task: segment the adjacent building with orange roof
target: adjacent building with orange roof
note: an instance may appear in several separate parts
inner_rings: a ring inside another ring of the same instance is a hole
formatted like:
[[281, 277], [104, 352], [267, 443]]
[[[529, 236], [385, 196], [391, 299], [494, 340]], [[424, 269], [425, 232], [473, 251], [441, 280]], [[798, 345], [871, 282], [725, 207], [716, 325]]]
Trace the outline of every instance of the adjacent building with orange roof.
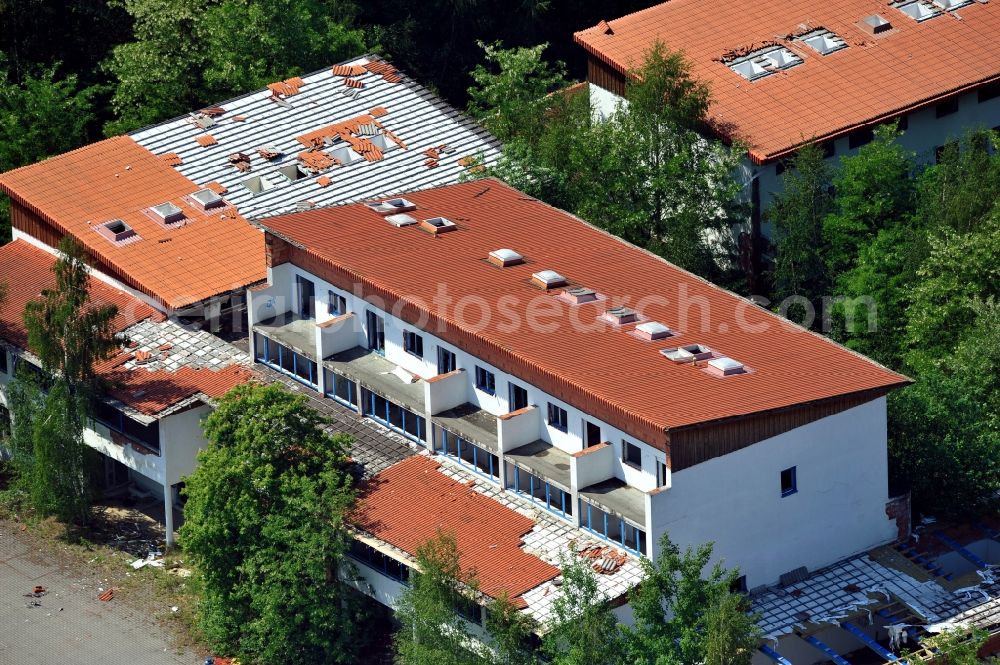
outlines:
[[[199, 421], [210, 411], [213, 400], [252, 377], [248, 356], [207, 332], [187, 330], [131, 294], [95, 277], [90, 280], [90, 295], [94, 305], [113, 304], [119, 309], [113, 325], [124, 341], [118, 354], [100, 364], [97, 370], [110, 386], [104, 400], [97, 405], [94, 420], [84, 429], [84, 442], [102, 454], [103, 462], [99, 471], [98, 486], [107, 491], [123, 491], [130, 482], [141, 492], [163, 497], [169, 544], [172, 540], [172, 508], [177, 499], [177, 484], [195, 469], [197, 452], [206, 445]], [[23, 240], [16, 240], [0, 248], [0, 284], [8, 285], [6, 298], [0, 304], [0, 420], [8, 422], [6, 386], [12, 380], [18, 362], [39, 367], [29, 347], [23, 316], [25, 305], [56, 285], [52, 267], [57, 257]]]
[[996, 47], [996, 36], [1000, 31], [1000, 5], [978, 0], [903, 0], [892, 2], [869, 0], [763, 0], [750, 6], [723, 0], [674, 0], [577, 32], [573, 37], [587, 52], [591, 100], [600, 113], [610, 113], [623, 95], [631, 73], [641, 65], [645, 54], [658, 40], [671, 50], [682, 50], [692, 64], [692, 74], [711, 87], [710, 119], [716, 134], [726, 140], [740, 139], [750, 145], [746, 173], [749, 193], [760, 210], [780, 188], [785, 159], [806, 142], [819, 142], [830, 157], [851, 154], [872, 139], [872, 130], [882, 123], [897, 122], [903, 133], [899, 141], [922, 159], [932, 162], [939, 147], [973, 127], [995, 128], [1000, 124], [1000, 51]]
[[[441, 460], [441, 467], [464, 467], [497, 497], [512, 497], [626, 553], [656, 556], [659, 536], [666, 531], [680, 545], [716, 542], [716, 556], [743, 569], [748, 586], [767, 585], [798, 566], [818, 567], [896, 537], [897, 524], [887, 516], [886, 394], [908, 379], [602, 231], [490, 178], [358, 204], [276, 216], [260, 222], [267, 236], [268, 284], [249, 293], [253, 358], [400, 435]], [[369, 529], [397, 549], [412, 550], [411, 535]], [[394, 477], [399, 499], [409, 480]]]

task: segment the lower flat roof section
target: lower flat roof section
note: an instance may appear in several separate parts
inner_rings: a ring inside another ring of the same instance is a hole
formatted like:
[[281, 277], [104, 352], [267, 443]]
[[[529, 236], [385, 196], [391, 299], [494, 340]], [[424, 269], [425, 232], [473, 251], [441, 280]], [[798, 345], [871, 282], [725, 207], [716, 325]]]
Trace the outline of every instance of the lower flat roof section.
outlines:
[[587, 487], [580, 490], [580, 496], [590, 503], [627, 520], [640, 528], [645, 529], [645, 497], [644, 493], [628, 485], [617, 478], [613, 478]]
[[499, 448], [497, 430], [497, 417], [490, 413], [470, 403], [465, 403], [456, 407], [437, 414], [432, 417], [432, 422], [446, 430], [450, 433], [489, 450], [490, 452], [497, 453]]
[[541, 440], [538, 440], [505, 453], [505, 459], [523, 468], [560, 487], [566, 491], [570, 491], [570, 455], [546, 442]]
[[[395, 373], [399, 370], [398, 366], [380, 355], [364, 347], [357, 346], [343, 352], [327, 357], [323, 363], [324, 367], [354, 381], [362, 387], [411, 410], [422, 416], [424, 412], [424, 387], [419, 377], [413, 376], [416, 381], [408, 382]], [[401, 373], [403, 377], [412, 376], [408, 373]]]
[[257, 331], [269, 338], [313, 360], [316, 358], [315, 321], [311, 319], [306, 319], [293, 312], [286, 312], [258, 323], [254, 327]]

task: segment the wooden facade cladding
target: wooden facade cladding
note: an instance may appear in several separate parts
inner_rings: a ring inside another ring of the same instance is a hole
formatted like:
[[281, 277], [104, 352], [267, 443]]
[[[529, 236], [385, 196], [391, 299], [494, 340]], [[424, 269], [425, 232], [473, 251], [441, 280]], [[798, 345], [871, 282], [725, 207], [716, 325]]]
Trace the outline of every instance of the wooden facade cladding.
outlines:
[[627, 79], [626, 76], [606, 63], [592, 55], [588, 56], [587, 81], [622, 97], [625, 97]]
[[711, 459], [740, 450], [756, 443], [818, 420], [864, 404], [887, 394], [890, 389], [880, 389], [792, 407], [785, 409], [765, 412], [744, 417], [669, 432], [669, 467], [673, 473]]

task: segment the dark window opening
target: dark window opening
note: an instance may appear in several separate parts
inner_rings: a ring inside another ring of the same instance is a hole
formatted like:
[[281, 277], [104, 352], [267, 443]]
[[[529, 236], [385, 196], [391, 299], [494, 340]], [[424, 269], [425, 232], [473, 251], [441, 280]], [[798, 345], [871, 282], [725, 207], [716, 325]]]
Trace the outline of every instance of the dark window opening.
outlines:
[[548, 425], [563, 432], [566, 432], [568, 428], [567, 419], [567, 411], [555, 404], [549, 402], [548, 407]]
[[476, 388], [491, 395], [495, 395], [495, 375], [491, 372], [481, 367], [477, 366], [476, 369]]
[[622, 458], [623, 462], [636, 468], [641, 468], [642, 459], [641, 452], [641, 448], [637, 445], [623, 439]]
[[346, 298], [338, 294], [331, 290], [328, 290], [328, 314], [336, 316], [342, 315], [347, 313]]
[[859, 148], [871, 142], [874, 138], [874, 131], [870, 128], [865, 128], [854, 131], [850, 134], [848, 140], [850, 149], [854, 149]]
[[585, 420], [585, 447], [589, 447], [602, 442], [601, 429], [599, 425]]
[[368, 545], [352, 539], [348, 554], [356, 560], [372, 568], [381, 574], [404, 584], [408, 584], [410, 570], [408, 566], [392, 558], [385, 555]]
[[509, 410], [512, 412], [528, 407], [528, 395], [526, 389], [513, 383], [509, 383]]
[[423, 343], [422, 336], [415, 332], [411, 331], [404, 331], [404, 350], [414, 356], [422, 358], [423, 356]]
[[1000, 81], [997, 81], [982, 87], [978, 90], [977, 99], [978, 103], [982, 103], [1000, 97]]
[[748, 593], [747, 581], [745, 575], [741, 575], [733, 581], [730, 587], [730, 593], [739, 593], [744, 594]]
[[7, 351], [0, 346], [0, 373], [8, 374], [9, 372], [7, 356]]
[[959, 110], [959, 99], [956, 97], [940, 103], [935, 107], [936, 118], [939, 119], [955, 113]]
[[369, 348], [377, 353], [384, 355], [385, 349], [385, 342], [384, 321], [382, 317], [377, 315], [371, 311], [366, 311], [367, 336], [367, 340]]
[[906, 131], [908, 128], [908, 115], [900, 115], [897, 120], [897, 127], [899, 131]]
[[456, 355], [447, 349], [439, 346], [438, 349], [438, 374], [446, 374], [456, 370], [457, 366]]
[[306, 319], [311, 319], [315, 318], [314, 300], [315, 296], [315, 286], [313, 282], [297, 274], [296, 279], [296, 283], [298, 307], [298, 312], [300, 316]]
[[667, 467], [665, 463], [657, 460], [656, 467], [656, 479], [657, 487], [662, 487], [666, 486], [667, 482]]
[[824, 158], [829, 158], [833, 157], [836, 153], [835, 142], [832, 140], [821, 142], [820, 147], [821, 151]]
[[784, 497], [788, 496], [797, 492], [796, 467], [790, 467], [790, 468], [783, 470], [780, 475], [781, 491], [781, 496]]

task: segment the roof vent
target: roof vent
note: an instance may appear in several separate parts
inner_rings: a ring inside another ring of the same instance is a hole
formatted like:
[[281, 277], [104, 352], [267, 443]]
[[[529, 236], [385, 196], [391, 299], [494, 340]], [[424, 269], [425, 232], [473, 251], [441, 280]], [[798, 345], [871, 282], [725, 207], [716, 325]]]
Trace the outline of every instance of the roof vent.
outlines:
[[560, 295], [563, 299], [567, 300], [573, 304], [581, 304], [595, 301], [599, 299], [598, 295], [594, 290], [580, 286], [566, 288]]
[[183, 212], [178, 206], [170, 202], [165, 202], [151, 207], [151, 211], [157, 219], [159, 221], [164, 224], [170, 224], [178, 222], [185, 218]]
[[297, 164], [290, 164], [278, 169], [278, 172], [287, 179], [292, 182], [308, 177], [307, 172], [299, 167]]
[[396, 213], [408, 212], [416, 209], [416, 204], [404, 198], [395, 198], [377, 202], [370, 202], [365, 204], [372, 210], [383, 216]]
[[653, 321], [648, 321], [637, 326], [633, 332], [637, 336], [643, 339], [652, 341], [662, 339], [673, 336], [674, 333], [665, 325], [659, 322]]
[[731, 358], [725, 356], [721, 356], [708, 361], [708, 366], [716, 373], [720, 373], [724, 376], [746, 373], [746, 369], [743, 364]]
[[397, 214], [392, 214], [385, 217], [386, 221], [395, 226], [400, 228], [417, 224], [417, 219], [405, 213], [399, 213]]
[[420, 227], [434, 234], [438, 234], [456, 230], [457, 228], [454, 222], [442, 217], [435, 217], [424, 220]]
[[661, 350], [661, 354], [676, 363], [683, 363], [708, 359], [714, 354], [709, 347], [699, 344], [692, 344], [674, 348]]
[[636, 322], [640, 319], [638, 313], [634, 310], [623, 306], [611, 307], [604, 313], [603, 318], [617, 325], [623, 325]]
[[567, 285], [567, 279], [553, 270], [544, 270], [532, 274], [531, 278], [532, 282], [546, 290]]
[[871, 15], [864, 18], [859, 24], [865, 31], [873, 35], [881, 34], [892, 29], [891, 22], [879, 15]]
[[508, 249], [498, 249], [489, 253], [488, 258], [489, 262], [500, 267], [507, 267], [520, 264], [524, 262], [523, 256], [514, 250]]
[[274, 184], [264, 176], [254, 176], [242, 182], [243, 186], [255, 195], [260, 194], [274, 187]]
[[756, 50], [727, 62], [728, 67], [746, 79], [752, 81], [775, 73], [779, 70], [786, 69], [802, 63], [802, 59], [784, 46], [774, 45]]
[[113, 242], [120, 243], [131, 238], [138, 238], [135, 231], [121, 219], [113, 219], [98, 226], [97, 231], [102, 235]]
[[204, 211], [214, 208], [225, 206], [225, 202], [218, 193], [206, 188], [193, 193], [190, 197], [196, 207]]
[[945, 10], [950, 11], [972, 4], [973, 0], [932, 0], [935, 5]]
[[912, 2], [897, 3], [894, 6], [909, 17], [919, 22], [938, 16], [942, 11], [926, 0], [917, 0]]
[[804, 43], [817, 52], [824, 56], [847, 47], [847, 44], [845, 40], [831, 31], [824, 29], [818, 29], [799, 36], [796, 40]]

